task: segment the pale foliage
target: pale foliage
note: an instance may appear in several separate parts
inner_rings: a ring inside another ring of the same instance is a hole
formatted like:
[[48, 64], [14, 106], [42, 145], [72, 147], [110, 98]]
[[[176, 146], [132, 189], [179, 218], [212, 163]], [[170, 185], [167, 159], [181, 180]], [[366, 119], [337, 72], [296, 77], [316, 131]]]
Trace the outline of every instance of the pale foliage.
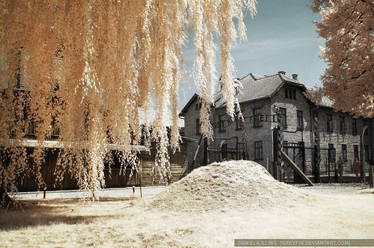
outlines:
[[[130, 145], [140, 143], [142, 134], [147, 139], [146, 144], [157, 141], [157, 151], [154, 171], [164, 178], [169, 176], [168, 148], [170, 143], [173, 150], [177, 149], [179, 141], [177, 107], [178, 89], [183, 61], [183, 43], [187, 38], [189, 27], [193, 28], [197, 57], [195, 61], [195, 74], [203, 102], [202, 119], [202, 130], [208, 137], [211, 133], [208, 115], [213, 98], [213, 84], [215, 80], [215, 46], [221, 49], [223, 92], [229, 114], [233, 115], [234, 99], [233, 81], [234, 75], [233, 61], [229, 51], [238, 33], [243, 38], [245, 34], [242, 11], [245, 7], [255, 14], [255, 0], [118, 0], [114, 1], [84, 0], [19, 1], [0, 0], [0, 48], [1, 88], [5, 88], [1, 103], [0, 136], [5, 153], [11, 160], [0, 159], [0, 182], [6, 191], [13, 190], [15, 179], [29, 170], [35, 170], [40, 186], [44, 183], [39, 169], [43, 161], [43, 149], [36, 149], [28, 157], [25, 148], [9, 143], [9, 137], [19, 141], [24, 138], [26, 125], [31, 121], [35, 123], [36, 137], [40, 142], [48, 138], [53, 130], [52, 124], [60, 129], [59, 141], [65, 142], [65, 148], [59, 154], [57, 175], [60, 181], [66, 170], [75, 177], [80, 187], [94, 191], [104, 186], [104, 164], [109, 142], [126, 147], [121, 154], [122, 162], [137, 163]], [[144, 123], [145, 131], [141, 127], [139, 112], [149, 113], [151, 104], [157, 105], [155, 121]], [[14, 93], [17, 82], [13, 74], [18, 71], [23, 83], [29, 91]], [[165, 123], [168, 116], [172, 116], [171, 139], [169, 140]], [[27, 158], [32, 156], [34, 168], [28, 167]], [[153, 128], [151, 134], [147, 127]]]
[[373, 116], [374, 78], [374, 2], [371, 0], [311, 0], [313, 3], [313, 10], [322, 14], [322, 21], [316, 24], [320, 36], [326, 40], [326, 46], [322, 52], [322, 56], [329, 65], [322, 78], [327, 95], [334, 99], [336, 108], [366, 116]]
[[307, 98], [313, 102], [317, 104], [320, 104], [322, 100], [322, 98], [325, 94], [323, 88], [317, 87], [311, 87], [307, 89], [306, 93], [305, 93]]

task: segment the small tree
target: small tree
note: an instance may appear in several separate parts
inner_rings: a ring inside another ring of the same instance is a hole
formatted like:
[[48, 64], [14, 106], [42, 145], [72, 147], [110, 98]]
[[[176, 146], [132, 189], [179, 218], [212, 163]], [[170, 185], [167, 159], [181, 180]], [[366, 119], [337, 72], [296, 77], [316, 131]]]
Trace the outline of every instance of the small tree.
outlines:
[[374, 13], [374, 2], [371, 0], [311, 0], [313, 3], [312, 9], [316, 12], [320, 12], [322, 16], [322, 22], [316, 22], [319, 35], [326, 40], [326, 46], [321, 53], [328, 65], [322, 79], [326, 94], [334, 100], [336, 108], [366, 116], [374, 116]]
[[[75, 177], [80, 187], [94, 191], [104, 186], [104, 159], [109, 149], [107, 144], [112, 143], [125, 147], [123, 161], [131, 161], [134, 155], [130, 148], [130, 144], [139, 144], [141, 137], [140, 119], [144, 119], [146, 127], [152, 126], [152, 139], [158, 142], [154, 169], [164, 178], [169, 175], [168, 148], [169, 143], [166, 125], [168, 116], [172, 116], [171, 144], [174, 149], [178, 146], [178, 84], [181, 79], [180, 69], [183, 63], [183, 43], [187, 38], [189, 27], [194, 29], [194, 42], [197, 52], [194, 75], [204, 101], [202, 115], [208, 115], [208, 109], [213, 98], [213, 85], [215, 81], [215, 43], [218, 39], [221, 52], [223, 90], [228, 112], [232, 115], [234, 107], [234, 69], [230, 51], [233, 42], [238, 34], [243, 38], [245, 34], [242, 11], [245, 6], [254, 14], [256, 0], [217, 0], [213, 1], [193, 0], [120, 0], [112, 1], [90, 0], [39, 0], [29, 1], [0, 0], [0, 63], [2, 88], [6, 88], [0, 103], [0, 137], [1, 141], [0, 176], [1, 200], [7, 192], [14, 190], [15, 181], [20, 175], [34, 171], [39, 184], [43, 184], [40, 169], [45, 149], [37, 148], [28, 156], [22, 142], [28, 123], [33, 123], [36, 137], [40, 144], [53, 132], [53, 125], [60, 128], [59, 140], [64, 146], [59, 155], [57, 173], [68, 171]], [[203, 118], [202, 131], [208, 136], [211, 129], [208, 118]], [[152, 105], [156, 106], [156, 119], [152, 123], [147, 117]], [[26, 84], [29, 91], [19, 94], [14, 90]], [[32, 168], [28, 168], [27, 157], [31, 157], [34, 163]]]

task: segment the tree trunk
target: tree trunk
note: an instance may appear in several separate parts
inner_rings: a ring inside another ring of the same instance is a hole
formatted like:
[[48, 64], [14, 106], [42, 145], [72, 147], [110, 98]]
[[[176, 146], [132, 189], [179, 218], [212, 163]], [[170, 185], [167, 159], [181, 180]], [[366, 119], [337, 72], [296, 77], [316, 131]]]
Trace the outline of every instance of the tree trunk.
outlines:
[[9, 195], [4, 189], [4, 188], [0, 186], [0, 208], [11, 209], [17, 208], [21, 207], [21, 204], [17, 201], [12, 199]]

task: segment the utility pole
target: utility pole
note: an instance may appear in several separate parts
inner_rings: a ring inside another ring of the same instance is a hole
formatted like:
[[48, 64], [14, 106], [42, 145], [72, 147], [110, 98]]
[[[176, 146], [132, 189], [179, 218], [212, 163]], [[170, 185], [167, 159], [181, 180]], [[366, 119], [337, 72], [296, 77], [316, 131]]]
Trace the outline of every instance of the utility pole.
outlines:
[[[363, 128], [362, 133], [360, 137], [361, 157], [360, 161], [361, 165], [360, 168], [360, 172], [361, 182], [365, 183], [365, 172], [364, 168], [365, 156], [365, 152], [364, 137], [366, 130], [367, 132], [368, 127], [366, 124]], [[368, 150], [367, 152], [369, 152]]]

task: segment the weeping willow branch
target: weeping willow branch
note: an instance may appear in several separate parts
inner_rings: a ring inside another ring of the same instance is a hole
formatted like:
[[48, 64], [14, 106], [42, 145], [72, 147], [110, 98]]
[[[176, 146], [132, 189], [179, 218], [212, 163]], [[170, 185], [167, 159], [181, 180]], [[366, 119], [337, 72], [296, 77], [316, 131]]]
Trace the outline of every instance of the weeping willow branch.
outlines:
[[[49, 138], [56, 128], [60, 130], [59, 141], [72, 144], [59, 155], [57, 176], [62, 181], [62, 171], [68, 170], [77, 180], [80, 187], [95, 191], [104, 186], [104, 159], [109, 150], [107, 144], [116, 144], [128, 147], [124, 152], [122, 162], [135, 161], [131, 145], [140, 144], [142, 136], [147, 138], [146, 143], [157, 141], [157, 153], [154, 171], [163, 178], [169, 177], [168, 147], [178, 148], [179, 137], [177, 123], [178, 84], [181, 78], [183, 65], [183, 43], [188, 37], [188, 29], [193, 28], [197, 56], [195, 61], [194, 74], [204, 102], [202, 113], [202, 130], [206, 136], [212, 135], [208, 117], [210, 105], [213, 100], [213, 85], [216, 80], [215, 55], [217, 46], [221, 49], [223, 93], [228, 113], [232, 115], [234, 106], [233, 88], [234, 68], [230, 50], [237, 36], [245, 36], [242, 10], [246, 8], [255, 13], [255, 0], [218, 0], [214, 1], [200, 0], [128, 0], [124, 1], [76, 0], [26, 1], [0, 0], [0, 54], [1, 84], [4, 94], [1, 100], [0, 138], [5, 141], [1, 145], [8, 154], [17, 154], [16, 160], [0, 159], [0, 184], [7, 192], [13, 190], [16, 178], [27, 170], [27, 154], [22, 149], [7, 141], [11, 138], [22, 140], [25, 136], [28, 123], [32, 123], [36, 138], [40, 143]], [[39, 185], [43, 185], [43, 179], [40, 175], [40, 166], [43, 162], [43, 149], [34, 149], [32, 156], [38, 176]], [[154, 120], [147, 118], [141, 123], [142, 113], [148, 113], [152, 104], [156, 105], [156, 116]], [[20, 87], [29, 89], [23, 98], [13, 92]], [[173, 122], [169, 141], [166, 124], [170, 115]], [[141, 124], [152, 129], [151, 136], [147, 128], [141, 128]]]

